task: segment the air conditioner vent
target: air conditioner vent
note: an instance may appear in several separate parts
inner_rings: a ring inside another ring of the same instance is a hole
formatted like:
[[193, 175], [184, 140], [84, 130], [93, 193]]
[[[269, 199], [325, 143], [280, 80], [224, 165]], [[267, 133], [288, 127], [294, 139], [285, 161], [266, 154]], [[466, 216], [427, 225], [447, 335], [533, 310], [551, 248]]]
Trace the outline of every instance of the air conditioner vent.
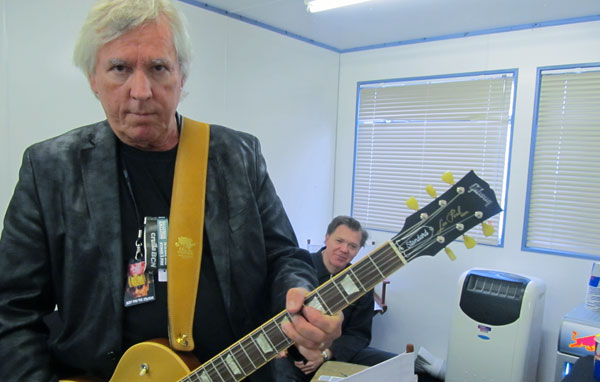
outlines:
[[522, 299], [526, 286], [521, 282], [513, 282], [505, 280], [492, 278], [474, 274], [469, 277], [466, 289], [470, 292], [482, 294], [519, 301]]

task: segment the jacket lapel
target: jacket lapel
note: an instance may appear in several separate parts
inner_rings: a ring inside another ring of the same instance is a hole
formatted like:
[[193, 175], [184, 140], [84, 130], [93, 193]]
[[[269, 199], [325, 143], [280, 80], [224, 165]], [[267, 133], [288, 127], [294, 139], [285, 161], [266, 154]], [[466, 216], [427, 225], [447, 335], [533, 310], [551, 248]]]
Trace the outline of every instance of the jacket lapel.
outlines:
[[91, 239], [97, 241], [103, 257], [106, 261], [106, 267], [109, 271], [105, 277], [109, 277], [115, 312], [121, 312], [123, 303], [123, 282], [124, 268], [122, 258], [122, 246], [118, 172], [117, 158], [116, 139], [108, 123], [104, 121], [99, 123], [83, 143], [80, 155], [82, 176], [92, 223], [97, 236]]
[[228, 209], [225, 188], [225, 181], [219, 161], [218, 150], [212, 139], [209, 148], [209, 157], [207, 169], [206, 199], [205, 206], [205, 233], [208, 240], [219, 283], [223, 295], [226, 311], [231, 312], [232, 297], [231, 262], [229, 245], [231, 241], [229, 235], [230, 229], [228, 221], [229, 217], [227, 213]]

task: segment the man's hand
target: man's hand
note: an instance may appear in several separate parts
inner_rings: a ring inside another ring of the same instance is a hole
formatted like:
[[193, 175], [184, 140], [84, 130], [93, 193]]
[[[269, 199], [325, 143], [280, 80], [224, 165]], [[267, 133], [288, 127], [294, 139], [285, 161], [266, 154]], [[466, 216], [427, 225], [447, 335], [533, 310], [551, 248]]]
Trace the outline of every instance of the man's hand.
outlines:
[[292, 322], [282, 322], [282, 328], [285, 334], [296, 343], [296, 346], [302, 355], [310, 362], [316, 363], [318, 362], [323, 363], [322, 351], [330, 346], [332, 342], [341, 335], [341, 327], [344, 315], [340, 312], [333, 316], [326, 315], [316, 309], [307, 306], [303, 306], [305, 296], [309, 293], [304, 288], [293, 288], [288, 291], [286, 298], [286, 309], [292, 316]]
[[322, 357], [318, 360], [314, 361], [307, 361], [306, 363], [303, 361], [296, 361], [295, 360], [294, 365], [298, 368], [305, 374], [310, 374], [314, 372], [321, 366], [324, 361]]

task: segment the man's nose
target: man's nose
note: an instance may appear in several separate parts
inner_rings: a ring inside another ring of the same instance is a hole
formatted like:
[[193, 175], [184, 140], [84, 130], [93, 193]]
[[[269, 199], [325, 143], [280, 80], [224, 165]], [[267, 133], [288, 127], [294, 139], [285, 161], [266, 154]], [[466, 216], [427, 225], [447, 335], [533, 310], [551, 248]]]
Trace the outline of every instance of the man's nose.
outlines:
[[144, 72], [140, 70], [136, 70], [132, 75], [131, 79], [130, 77], [131, 85], [130, 94], [132, 98], [140, 100], [149, 99], [152, 95], [152, 89], [150, 80]]

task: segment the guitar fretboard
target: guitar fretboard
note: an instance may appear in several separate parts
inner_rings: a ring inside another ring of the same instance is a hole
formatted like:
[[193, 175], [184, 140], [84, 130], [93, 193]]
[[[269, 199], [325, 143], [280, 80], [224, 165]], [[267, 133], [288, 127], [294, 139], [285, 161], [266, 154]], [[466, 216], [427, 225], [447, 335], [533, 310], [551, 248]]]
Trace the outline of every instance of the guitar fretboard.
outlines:
[[[284, 310], [279, 314], [195, 370], [181, 381], [186, 382], [225, 382], [240, 381], [274, 358], [282, 351], [294, 344], [283, 332], [281, 325], [285, 320], [291, 320], [291, 316]], [[340, 311], [362, 296], [402, 266], [406, 261], [394, 247], [391, 242], [387, 242], [352, 266], [347, 268], [309, 294], [304, 303], [328, 314], [332, 315]]]

